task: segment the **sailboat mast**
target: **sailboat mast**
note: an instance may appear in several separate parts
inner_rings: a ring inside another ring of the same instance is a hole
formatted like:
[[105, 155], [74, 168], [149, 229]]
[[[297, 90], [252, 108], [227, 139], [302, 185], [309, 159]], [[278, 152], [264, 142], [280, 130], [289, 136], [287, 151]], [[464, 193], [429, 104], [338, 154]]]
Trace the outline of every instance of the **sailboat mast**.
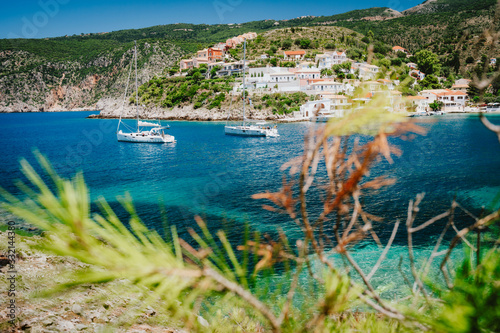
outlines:
[[243, 71], [243, 126], [245, 122], [245, 108], [246, 100], [245, 81], [245, 70], [246, 52], [246, 37], [244, 40], [244, 48]]
[[137, 122], [137, 131], [139, 134], [139, 121], [138, 98], [138, 87], [137, 68], [137, 42], [135, 41], [134, 40], [135, 44], [134, 52], [135, 56], [135, 77], [136, 95], [136, 99], [135, 97], [136, 103]]

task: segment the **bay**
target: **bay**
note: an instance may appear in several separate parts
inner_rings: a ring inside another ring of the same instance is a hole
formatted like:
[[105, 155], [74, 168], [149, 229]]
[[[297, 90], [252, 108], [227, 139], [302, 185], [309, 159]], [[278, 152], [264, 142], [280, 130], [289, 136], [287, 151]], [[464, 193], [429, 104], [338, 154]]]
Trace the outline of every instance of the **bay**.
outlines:
[[[192, 122], [172, 121], [170, 133], [176, 137], [177, 142], [173, 144], [134, 144], [117, 142], [115, 132], [118, 120], [86, 119], [91, 112], [63, 112], [58, 113], [24, 113], [0, 114], [0, 145], [2, 153], [0, 167], [0, 186], [13, 193], [19, 193], [14, 183], [15, 179], [23, 179], [18, 161], [25, 157], [32, 165], [36, 164], [32, 151], [36, 149], [48, 157], [62, 176], [69, 177], [82, 170], [93, 201], [102, 196], [126, 219], [126, 213], [120, 209], [117, 197], [129, 192], [140, 216], [148, 227], [162, 231], [162, 220], [159, 205], [165, 205], [169, 224], [177, 226], [180, 236], [188, 239], [187, 229], [195, 226], [194, 215], [203, 216], [212, 231], [224, 228], [234, 246], [240, 242], [245, 223], [249, 223], [252, 229], [275, 236], [279, 230], [284, 230], [293, 242], [301, 236], [300, 229], [287, 216], [265, 211], [260, 206], [265, 202], [251, 199], [251, 194], [280, 190], [283, 174], [279, 166], [303, 152], [304, 136], [313, 124], [309, 123], [279, 124], [280, 138], [247, 138], [224, 136], [224, 122]], [[372, 171], [372, 176], [386, 174], [397, 179], [396, 184], [366, 198], [369, 213], [385, 218], [385, 225], [379, 231], [383, 241], [387, 240], [395, 219], [405, 220], [408, 203], [417, 193], [426, 192], [417, 224], [448, 209], [454, 197], [472, 213], [479, 214], [483, 208], [492, 209], [493, 197], [500, 192], [500, 145], [496, 136], [484, 128], [477, 116], [458, 115], [420, 119], [418, 123], [429, 131], [425, 136], [417, 136], [414, 140], [391, 139], [392, 143], [401, 149], [402, 155], [395, 158], [392, 164], [382, 160]], [[417, 250], [421, 256], [428, 255], [443, 224], [438, 223], [435, 228], [429, 228], [416, 236]], [[406, 233], [402, 226], [393, 245], [397, 254], [390, 257], [377, 278], [382, 279], [394, 269], [400, 254], [405, 251]], [[356, 254], [366, 269], [372, 266], [381, 251], [370, 242], [358, 246]], [[471, 223], [465, 214], [457, 214], [457, 225]], [[312, 204], [313, 214], [321, 208]], [[498, 123], [500, 118], [494, 115], [492, 121]]]

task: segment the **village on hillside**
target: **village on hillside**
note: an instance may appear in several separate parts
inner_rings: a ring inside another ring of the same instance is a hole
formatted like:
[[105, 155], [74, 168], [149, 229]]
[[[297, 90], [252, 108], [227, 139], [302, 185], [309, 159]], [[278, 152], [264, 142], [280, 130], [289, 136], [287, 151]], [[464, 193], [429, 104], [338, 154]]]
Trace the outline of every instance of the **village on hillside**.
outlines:
[[[218, 43], [209, 48], [198, 51], [194, 58], [180, 60], [178, 76], [183, 76], [192, 68], [205, 68], [207, 77], [211, 73], [218, 77], [239, 76], [244, 72], [246, 83], [245, 89], [250, 93], [289, 93], [302, 92], [309, 95], [309, 101], [302, 105], [299, 111], [293, 111], [291, 115], [297, 119], [307, 119], [318, 113], [330, 114], [337, 117], [343, 115], [345, 111], [368, 102], [377, 95], [385, 94], [391, 112], [408, 112], [412, 116], [445, 113], [491, 111], [498, 111], [500, 106], [497, 102], [480, 107], [475, 105], [468, 95], [471, 79], [458, 78], [448, 83], [449, 88], [415, 90], [414, 94], [405, 93], [397, 89], [403, 85], [413, 88], [426, 79], [427, 74], [420, 70], [417, 64], [410, 61], [412, 54], [406, 49], [400, 46], [392, 46], [392, 53], [403, 59], [400, 64], [406, 65], [406, 77], [403, 83], [398, 77], [391, 79], [390, 62], [384, 63], [386, 69], [369, 62], [349, 59], [345, 50], [339, 49], [330, 52], [318, 53], [313, 58], [304, 50], [287, 50], [275, 53], [279, 63], [267, 52], [254, 59], [247, 58], [245, 68], [243, 68], [243, 59], [236, 60], [234, 56], [236, 47], [241, 47], [245, 40], [249, 41], [257, 38], [257, 33], [251, 32], [228, 39], [225, 43]], [[428, 76], [441, 84], [450, 78]], [[496, 58], [490, 60], [490, 66], [496, 66]], [[364, 95], [354, 95], [361, 87]], [[241, 84], [234, 87], [235, 91], [242, 89]]]

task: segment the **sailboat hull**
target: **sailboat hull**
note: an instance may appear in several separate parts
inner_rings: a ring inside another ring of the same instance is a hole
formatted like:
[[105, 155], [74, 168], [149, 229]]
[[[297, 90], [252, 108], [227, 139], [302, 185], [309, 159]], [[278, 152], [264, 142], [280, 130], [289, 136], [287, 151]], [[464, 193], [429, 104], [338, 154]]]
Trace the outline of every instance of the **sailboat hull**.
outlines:
[[269, 136], [271, 137], [275, 137], [279, 136], [276, 129], [272, 128], [264, 128], [257, 126], [225, 126], [225, 134], [228, 135], [240, 136], [251, 137], [265, 137]]
[[124, 133], [120, 130], [117, 134], [117, 140], [121, 142], [147, 143], [170, 143], [175, 142], [175, 138], [173, 136], [165, 134], [161, 135], [153, 135], [142, 133]]

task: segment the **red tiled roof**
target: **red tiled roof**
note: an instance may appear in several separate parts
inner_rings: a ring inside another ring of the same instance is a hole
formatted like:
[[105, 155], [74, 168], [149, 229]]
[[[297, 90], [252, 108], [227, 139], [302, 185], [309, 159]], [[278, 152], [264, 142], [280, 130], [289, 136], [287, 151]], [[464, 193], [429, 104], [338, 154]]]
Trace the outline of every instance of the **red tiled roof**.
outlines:
[[298, 50], [300, 51], [285, 51], [284, 53], [287, 55], [305, 55], [306, 52], [302, 50]]
[[443, 92], [436, 95], [439, 96], [446, 96], [457, 95], [461, 96], [468, 95], [465, 92], [461, 91], [445, 91], [447, 92]]

